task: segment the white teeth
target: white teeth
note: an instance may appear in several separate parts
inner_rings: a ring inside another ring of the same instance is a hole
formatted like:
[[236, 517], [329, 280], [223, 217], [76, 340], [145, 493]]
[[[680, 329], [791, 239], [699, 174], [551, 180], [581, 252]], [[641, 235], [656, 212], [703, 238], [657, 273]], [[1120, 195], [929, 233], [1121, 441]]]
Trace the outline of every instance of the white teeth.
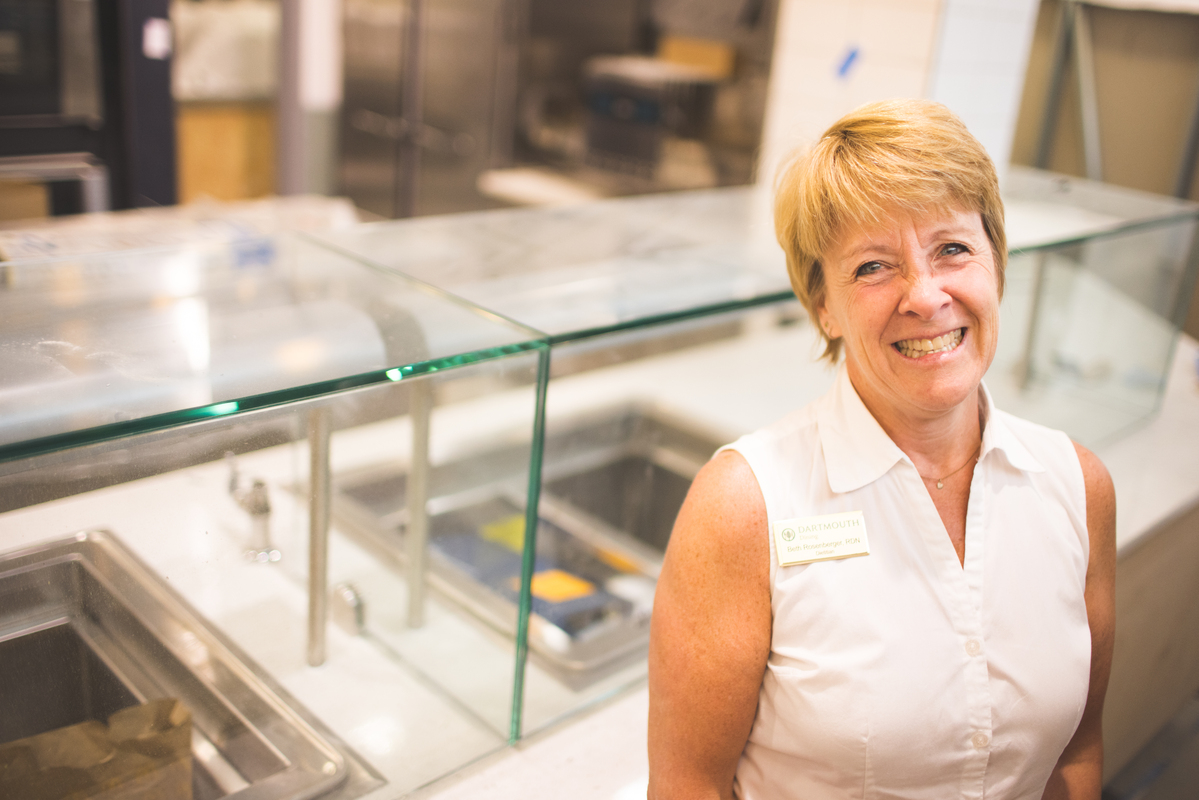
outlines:
[[928, 353], [947, 352], [956, 348], [962, 339], [962, 329], [958, 329], [949, 333], [931, 339], [909, 339], [898, 342], [894, 345], [903, 355], [913, 358], [917, 358]]

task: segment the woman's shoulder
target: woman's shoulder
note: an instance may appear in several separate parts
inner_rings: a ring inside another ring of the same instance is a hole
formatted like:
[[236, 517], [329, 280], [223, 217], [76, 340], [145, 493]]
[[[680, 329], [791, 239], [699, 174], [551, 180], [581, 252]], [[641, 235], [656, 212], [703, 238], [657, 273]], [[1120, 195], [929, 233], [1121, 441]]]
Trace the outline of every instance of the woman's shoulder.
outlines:
[[808, 406], [791, 413], [774, 423], [742, 437], [719, 451], [710, 464], [712, 475], [731, 487], [752, 484], [753, 493], [771, 518], [794, 516], [791, 512], [795, 506], [807, 506], [806, 490], [815, 485], [827, 485], [827, 480], [812, 480], [820, 477], [823, 460], [816, 415], [812, 407]]
[[754, 473], [745, 459], [737, 451], [723, 451], [712, 458], [696, 476], [676, 520], [667, 549], [666, 560], [672, 564], [686, 563], [693, 565], [686, 571], [697, 575], [698, 565], [714, 566], [721, 563], [720, 571], [737, 573], [753, 584], [762, 584], [769, 565], [766, 533], [768, 522], [766, 505]]
[[1105, 465], [1091, 450], [1073, 441], [1063, 432], [998, 411], [1005, 425], [1044, 467], [1044, 488], [1058, 487], [1056, 494], [1068, 506], [1072, 508], [1088, 555], [1088, 577], [1095, 568], [1100, 572], [1113, 570], [1115, 557], [1115, 520], [1116, 496], [1113, 481]]

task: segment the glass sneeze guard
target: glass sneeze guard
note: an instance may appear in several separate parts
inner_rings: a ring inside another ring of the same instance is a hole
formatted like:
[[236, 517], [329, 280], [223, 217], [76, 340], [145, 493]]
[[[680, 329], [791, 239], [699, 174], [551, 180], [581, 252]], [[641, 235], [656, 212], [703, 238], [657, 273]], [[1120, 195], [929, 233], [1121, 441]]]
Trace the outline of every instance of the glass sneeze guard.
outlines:
[[176, 248], [124, 251], [78, 257], [0, 263], [0, 318], [5, 319], [0, 382], [0, 461], [168, 428], [193, 421], [286, 404], [534, 349], [541, 336], [476, 309], [425, 285], [382, 273], [372, 266], [302, 239], [287, 235], [232, 243], [204, 243]]
[[1009, 176], [1006, 201], [1011, 245], [998, 351], [987, 381], [1000, 408], [1064, 431], [1091, 448], [1116, 440], [1152, 416], [1159, 406], [1177, 338], [1185, 319], [1199, 273], [1199, 207], [1194, 203], [1014, 166]]
[[541, 332], [554, 343], [786, 300], [791, 297], [783, 259], [768, 221], [769, 197], [756, 187], [736, 187], [626, 198], [562, 207], [492, 211], [368, 224], [355, 229], [315, 234], [319, 241], [440, 288], [468, 302]]
[[653, 386], [664, 377], [651, 370], [627, 382], [623, 369], [658, 358], [673, 360], [699, 346], [737, 339], [747, 325], [771, 327], [781, 318], [794, 322], [798, 312], [768, 217], [769, 197], [756, 187], [741, 187], [629, 198], [563, 207], [507, 210], [366, 224], [355, 229], [315, 234], [318, 241], [436, 287], [488, 311], [543, 333], [552, 348], [536, 531], [529, 646], [522, 733], [529, 733], [641, 679], [654, 586], [673, 519], [695, 473], [727, 437], [727, 430], [666, 406]]
[[[55, 726], [100, 721], [125, 706], [169, 696], [189, 710], [193, 733], [192, 786], [195, 798], [219, 798], [251, 786], [264, 797], [335, 796], [394, 798], [513, 741], [519, 728], [533, 553], [518, 534], [536, 513], [536, 481], [547, 350], [542, 336], [427, 286], [294, 235], [0, 264], [0, 606], [0, 646], [5, 647], [6, 680], [48, 673], [39, 659], [80, 658], [105, 664], [103, 687], [74, 687], [71, 670], [55, 672], [43, 690], [69, 697], [111, 697], [99, 706], [64, 701], [61, 715], [33, 704], [19, 716], [0, 692], [0, 717], [20, 722], [0, 727], [0, 746], [21, 747], [29, 736], [66, 736]], [[386, 526], [365, 526], [328, 500], [336, 493], [391, 514]], [[501, 507], [503, 524], [491, 540], [479, 532], [477, 508]], [[246, 735], [235, 736], [229, 719], [246, 720]], [[283, 720], [262, 715], [261, 708], [279, 708]]]

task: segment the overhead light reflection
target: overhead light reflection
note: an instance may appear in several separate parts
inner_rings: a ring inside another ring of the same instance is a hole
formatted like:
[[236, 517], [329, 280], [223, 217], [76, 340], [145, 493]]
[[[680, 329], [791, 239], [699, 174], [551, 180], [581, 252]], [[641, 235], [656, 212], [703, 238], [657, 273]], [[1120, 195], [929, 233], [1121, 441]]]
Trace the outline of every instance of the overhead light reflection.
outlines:
[[187, 297], [176, 302], [172, 309], [173, 320], [179, 342], [184, 351], [189, 366], [193, 373], [205, 373], [209, 370], [211, 355], [209, 320], [207, 301], [201, 297]]

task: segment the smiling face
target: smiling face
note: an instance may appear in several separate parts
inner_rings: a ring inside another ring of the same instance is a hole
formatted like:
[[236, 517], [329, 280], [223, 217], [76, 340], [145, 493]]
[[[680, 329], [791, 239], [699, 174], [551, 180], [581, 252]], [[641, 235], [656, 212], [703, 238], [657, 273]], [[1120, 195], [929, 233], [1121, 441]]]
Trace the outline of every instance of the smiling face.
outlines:
[[999, 299], [995, 256], [979, 214], [958, 209], [927, 214], [895, 213], [881, 223], [845, 228], [822, 260], [825, 298], [817, 307], [821, 323], [832, 338], [842, 337], [849, 375], [864, 403], [884, 427], [939, 418], [956, 409], [977, 407], [977, 388], [994, 356], [997, 341]]

